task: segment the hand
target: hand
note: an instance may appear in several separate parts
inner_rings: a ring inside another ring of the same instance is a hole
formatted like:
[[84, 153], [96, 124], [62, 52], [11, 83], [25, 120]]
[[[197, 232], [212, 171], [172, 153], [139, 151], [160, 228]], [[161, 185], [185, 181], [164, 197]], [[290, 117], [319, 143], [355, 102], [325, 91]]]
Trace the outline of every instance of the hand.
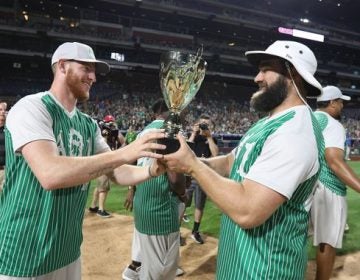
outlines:
[[105, 129], [103, 131], [102, 129], [102, 133], [101, 131], [103, 137], [107, 137], [109, 135], [109, 131]]
[[127, 196], [124, 203], [124, 206], [126, 210], [132, 211], [133, 207], [133, 203], [135, 192], [134, 186], [132, 186], [130, 190], [130, 186], [128, 192], [127, 191]]
[[190, 142], [194, 142], [196, 135], [198, 135], [200, 131], [199, 124], [197, 123], [195, 124], [194, 124], [192, 128], [192, 132], [188, 140]]
[[212, 137], [210, 129], [206, 129], [208, 130], [201, 130], [201, 134], [205, 137], [208, 138]]
[[179, 150], [174, 153], [166, 155], [164, 155], [164, 159], [162, 160], [166, 163], [166, 168], [170, 171], [175, 171], [173, 172], [189, 174], [193, 171], [192, 170], [193, 167], [196, 163], [197, 159], [195, 154], [194, 153], [187, 144], [185, 139], [180, 133], [176, 136], [180, 143], [180, 147]]
[[166, 166], [164, 160], [163, 162], [163, 157], [162, 159], [158, 159], [155, 161], [153, 161], [150, 167], [150, 172], [153, 177], [156, 177], [161, 175], [166, 172]]
[[121, 148], [117, 150], [125, 160], [127, 163], [131, 163], [135, 162], [138, 158], [146, 157], [158, 159], [164, 156], [155, 152], [157, 150], [162, 150], [166, 148], [166, 146], [161, 144], [157, 144], [155, 140], [165, 138], [164, 129], [157, 129], [147, 133], [137, 139], [128, 145]]

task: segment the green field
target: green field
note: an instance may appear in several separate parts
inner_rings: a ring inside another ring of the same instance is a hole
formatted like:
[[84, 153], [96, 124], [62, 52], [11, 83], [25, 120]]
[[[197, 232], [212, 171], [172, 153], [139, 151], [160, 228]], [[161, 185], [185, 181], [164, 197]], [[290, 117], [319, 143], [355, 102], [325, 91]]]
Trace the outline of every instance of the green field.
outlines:
[[[356, 251], [360, 251], [360, 232], [360, 225], [357, 218], [360, 217], [360, 195], [351, 189], [349, 189], [347, 198], [348, 202], [348, 223], [351, 229], [345, 235], [342, 249], [338, 251], [338, 255], [345, 254]], [[215, 205], [210, 201], [208, 201], [205, 210], [200, 230], [204, 233], [212, 236], [217, 237], [219, 232], [219, 225], [221, 213]], [[124, 209], [123, 205], [127, 192], [127, 188], [114, 185], [109, 194], [106, 204], [106, 209], [111, 212], [126, 215], [132, 215], [132, 213]], [[182, 226], [191, 229], [193, 220], [194, 207], [189, 207], [186, 212], [190, 218], [190, 223], [183, 223]], [[360, 175], [360, 162], [349, 162], [350, 166], [354, 169], [357, 174]], [[310, 245], [312, 241], [309, 238], [309, 257], [311, 260], [315, 255], [314, 247]], [[94, 185], [92, 184], [88, 200], [88, 206], [92, 198], [92, 192]]]

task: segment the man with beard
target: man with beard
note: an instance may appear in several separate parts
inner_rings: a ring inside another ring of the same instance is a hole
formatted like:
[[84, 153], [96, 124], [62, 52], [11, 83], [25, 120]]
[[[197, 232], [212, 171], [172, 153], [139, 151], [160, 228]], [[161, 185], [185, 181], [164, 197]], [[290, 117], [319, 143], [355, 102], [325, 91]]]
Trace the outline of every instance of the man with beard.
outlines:
[[268, 116], [258, 121], [242, 138], [238, 146], [229, 154], [207, 159], [197, 158], [187, 145], [183, 137], [177, 135], [182, 147], [175, 153], [164, 156], [164, 162], [169, 170], [187, 173], [195, 179], [213, 202], [224, 212], [221, 221], [216, 279], [304, 279], [307, 261], [306, 245], [310, 203], [315, 183], [318, 177], [320, 166], [320, 151], [324, 144], [320, 129], [311, 110], [305, 102], [305, 96], [319, 96], [323, 89], [314, 76], [317, 66], [317, 61], [312, 51], [305, 45], [291, 41], [276, 41], [264, 51], [251, 51], [245, 53], [250, 63], [258, 67], [259, 71], [254, 80], [260, 88], [252, 97], [251, 104], [255, 110], [268, 112]]
[[81, 279], [80, 247], [82, 242], [82, 224], [88, 192], [89, 181], [105, 173], [120, 185], [138, 184], [166, 171], [155, 164], [144, 167], [138, 167], [128, 164], [142, 157], [160, 158], [162, 156], [152, 152], [153, 149], [164, 149], [163, 145], [155, 144], [154, 140], [165, 137], [161, 129], [151, 133], [123, 148], [111, 151], [104, 139], [96, 122], [89, 116], [82, 113], [77, 109], [76, 104], [89, 98], [89, 91], [96, 78], [96, 73], [107, 73], [110, 69], [107, 63], [96, 60], [93, 50], [87, 45], [75, 42], [61, 44], [53, 54], [51, 63], [54, 75], [54, 80], [49, 90], [24, 97], [13, 106], [8, 115], [5, 131], [5, 142], [7, 163], [6, 178], [0, 203], [0, 279], [73, 280]]
[[350, 100], [349, 96], [343, 95], [339, 88], [332, 86], [327, 86], [323, 88], [323, 95], [317, 98], [317, 105], [318, 109], [315, 114], [321, 128], [325, 143], [325, 148], [321, 151], [324, 155], [326, 162], [322, 167], [320, 174], [318, 184], [314, 196], [314, 200], [311, 211], [311, 217], [314, 234], [314, 245], [318, 246], [316, 260], [317, 265], [316, 280], [323, 280], [330, 279], [336, 255], [336, 248], [342, 248], [342, 241], [346, 223], [347, 213], [346, 190], [346, 185], [360, 193], [360, 180], [353, 171], [347, 164], [344, 158], [345, 130], [343, 126], [337, 119], [340, 119], [341, 112], [343, 108], [343, 100]]

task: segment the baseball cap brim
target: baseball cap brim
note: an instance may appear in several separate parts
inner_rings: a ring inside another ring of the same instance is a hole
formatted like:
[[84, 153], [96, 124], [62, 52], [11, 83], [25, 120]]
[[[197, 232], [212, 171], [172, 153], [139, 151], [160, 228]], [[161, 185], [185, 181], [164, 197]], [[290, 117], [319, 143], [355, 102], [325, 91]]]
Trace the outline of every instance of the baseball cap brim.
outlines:
[[342, 95], [340, 98], [346, 101], [350, 101], [351, 99], [351, 97], [350, 96]]
[[321, 95], [322, 93], [322, 88], [321, 84], [317, 81], [313, 75], [301, 67], [302, 66], [295, 65], [290, 61], [284, 57], [264, 51], [246, 51], [245, 54], [250, 64], [254, 65], [254, 66], [258, 67], [261, 61], [268, 59], [272, 57], [279, 58], [283, 59], [287, 61], [296, 69], [299, 74], [309, 85], [313, 87], [313, 90], [309, 93], [307, 97], [310, 98], [316, 98], [316, 97]]
[[[95, 63], [95, 72], [98, 74], [106, 74], [110, 72], [110, 65], [107, 63], [106, 62], [92, 59], [70, 59], [72, 60], [82, 62]], [[62, 58], [58, 60], [67, 60], [67, 58]], [[53, 64], [57, 62], [59, 61], [55, 61]]]
[[342, 94], [342, 92], [338, 87], [330, 85], [323, 87], [323, 94], [317, 98], [317, 102], [320, 102], [334, 100], [341, 99], [347, 101], [351, 100], [351, 97], [346, 95]]
[[333, 100], [336, 99], [341, 99], [346, 101], [350, 101], [351, 99], [351, 97], [346, 95], [340, 95], [342, 96], [334, 97], [329, 97], [323, 96], [325, 97], [319, 96], [317, 99], [318, 102], [327, 101]]
[[75, 59], [75, 61], [79, 61], [86, 62], [95, 63], [96, 71], [96, 73], [102, 74], [106, 74], [110, 72], [110, 65], [107, 63], [103, 61], [96, 60], [90, 59]]

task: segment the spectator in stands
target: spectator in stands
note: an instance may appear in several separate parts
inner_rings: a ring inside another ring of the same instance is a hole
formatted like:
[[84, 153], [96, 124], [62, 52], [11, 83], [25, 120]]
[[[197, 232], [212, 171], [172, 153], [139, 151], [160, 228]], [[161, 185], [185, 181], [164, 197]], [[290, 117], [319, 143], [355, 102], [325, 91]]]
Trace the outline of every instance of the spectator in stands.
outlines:
[[316, 280], [321, 280], [330, 279], [336, 255], [336, 248], [342, 248], [342, 241], [346, 223], [347, 216], [346, 185], [360, 193], [360, 180], [353, 171], [347, 164], [344, 158], [345, 129], [338, 120], [342, 111], [344, 100], [350, 100], [350, 97], [343, 95], [339, 88], [332, 86], [328, 86], [323, 89], [323, 95], [317, 98], [317, 102], [318, 110], [314, 113], [320, 125], [325, 142], [325, 148], [321, 151], [324, 155], [326, 162], [322, 167], [317, 187], [314, 196], [314, 200], [311, 211], [311, 216], [314, 233], [314, 244], [317, 248], [316, 262], [317, 266], [316, 275]]
[[130, 125], [125, 135], [125, 141], [126, 145], [129, 144], [135, 140], [137, 136], [137, 132], [135, 131], [133, 126], [131, 125]]
[[137, 184], [165, 172], [156, 162], [143, 168], [125, 164], [134, 161], [140, 157], [148, 157], [161, 158], [161, 155], [152, 152], [153, 149], [161, 149], [165, 147], [153, 141], [164, 137], [164, 133], [158, 130], [146, 135], [123, 148], [111, 151], [104, 139], [96, 122], [76, 108], [76, 102], [88, 100], [90, 87], [96, 80], [96, 73], [108, 73], [109, 65], [96, 59], [91, 47], [77, 42], [68, 42], [59, 46], [53, 54], [51, 62], [54, 77], [51, 87], [48, 91], [26, 96], [15, 104], [9, 112], [5, 131], [7, 164], [6, 169], [6, 178], [0, 203], [0, 279], [12, 279], [77, 280], [81, 279], [80, 247], [82, 240], [82, 224], [88, 191], [89, 181], [101, 175], [107, 174], [119, 184]]
[[5, 136], [4, 131], [6, 118], [7, 110], [6, 112], [7, 107], [7, 103], [3, 102], [0, 102], [0, 192], [1, 194], [5, 178], [5, 152]]
[[350, 156], [351, 152], [351, 149], [352, 141], [350, 133], [348, 129], [346, 129], [346, 133], [345, 146], [345, 160], [351, 160]]
[[[132, 252], [132, 262], [123, 272], [123, 279], [129, 280], [135, 279], [139, 276], [143, 280], [149, 279], [166, 280], [175, 279], [179, 257], [179, 247], [180, 237], [179, 230], [178, 195], [182, 197], [185, 193], [185, 175], [169, 171], [168, 173], [139, 184], [136, 187], [136, 194], [134, 200], [134, 217], [135, 225]], [[138, 136], [140, 139], [155, 128], [161, 128], [168, 113], [168, 109], [164, 100], [159, 98], [152, 107], [156, 119], [147, 126]], [[152, 161], [149, 157], [139, 158], [137, 164], [139, 166], [149, 166]], [[129, 188], [129, 192], [131, 192], [125, 205], [131, 206], [134, 193], [134, 188]]]
[[[105, 175], [101, 175], [97, 180], [97, 185], [94, 190], [93, 194], [93, 198], [89, 211], [92, 213], [96, 213], [99, 217], [106, 218], [110, 217], [112, 215], [105, 210], [105, 202], [107, 197], [110, 190], [110, 178]], [[125, 139], [119, 130], [115, 122], [115, 118], [111, 115], [104, 116], [103, 122], [99, 122], [100, 127], [102, 136], [104, 137], [111, 150], [117, 150], [125, 145]]]
[[220, 280], [235, 279], [304, 279], [307, 264], [306, 245], [309, 211], [307, 203], [310, 199], [320, 170], [320, 147], [324, 146], [320, 128], [305, 101], [306, 96], [319, 96], [322, 91], [321, 85], [314, 77], [317, 66], [317, 61], [312, 51], [306, 46], [300, 43], [291, 41], [276, 41], [264, 51], [245, 52], [249, 62], [258, 67], [260, 71], [254, 79], [260, 89], [251, 97], [251, 106], [258, 111], [267, 112], [267, 116], [256, 123], [242, 138], [238, 146], [230, 154], [207, 159], [197, 158], [188, 146], [183, 136], [177, 135], [182, 147], [175, 153], [164, 156], [164, 162], [169, 170], [190, 174], [199, 184], [209, 197], [224, 213], [221, 223], [216, 279]]
[[[194, 143], [193, 149], [197, 157], [204, 158], [209, 158], [217, 156], [219, 151], [216, 139], [212, 136], [212, 132], [214, 125], [209, 115], [202, 114], [195, 124], [193, 125], [192, 132], [190, 136], [188, 141]], [[192, 179], [191, 185], [187, 190], [187, 207], [191, 206], [192, 197], [194, 192], [195, 213], [194, 214], [194, 223], [191, 237], [199, 244], [203, 244], [204, 241], [199, 232], [200, 225], [204, 212], [205, 205], [206, 201], [206, 194], [201, 188], [195, 179]]]

